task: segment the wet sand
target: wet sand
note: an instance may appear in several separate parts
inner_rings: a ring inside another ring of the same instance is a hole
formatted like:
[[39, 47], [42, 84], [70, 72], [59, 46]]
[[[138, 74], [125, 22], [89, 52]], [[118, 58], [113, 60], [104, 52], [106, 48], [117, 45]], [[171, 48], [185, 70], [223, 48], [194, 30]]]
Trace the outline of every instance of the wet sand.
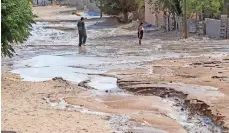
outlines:
[[[3, 120], [2, 129], [4, 130], [22, 132], [67, 132], [78, 131], [83, 133], [88, 132], [131, 131], [136, 132], [139, 130], [142, 131], [146, 130], [150, 132], [157, 131], [160, 133], [166, 132], [173, 133], [185, 133], [187, 131], [181, 123], [184, 120], [180, 120], [181, 116], [180, 112], [175, 109], [172, 102], [166, 100], [165, 97], [175, 97], [179, 94], [187, 95], [184, 100], [189, 102], [189, 107], [191, 116], [198, 112], [207, 114], [202, 115], [207, 116], [216, 124], [223, 126], [223, 130], [227, 131], [228, 123], [228, 79], [228, 57], [221, 58], [215, 58], [197, 57], [199, 58], [177, 59], [166, 59], [143, 64], [141, 65], [151, 66], [152, 70], [132, 69], [123, 71], [115, 70], [105, 73], [104, 75], [118, 77], [118, 84], [121, 89], [129, 91], [131, 93], [125, 92], [109, 93], [86, 89], [73, 84], [61, 79], [54, 79], [50, 81], [36, 82], [31, 82], [21, 81], [17, 74], [5, 73], [2, 79], [3, 113], [2, 122]], [[157, 94], [158, 90], [165, 90], [169, 88], [165, 95], [161, 92]], [[118, 118], [119, 123], [111, 122]], [[210, 110], [210, 112], [204, 112], [204, 108]], [[151, 93], [150, 88], [157, 88]], [[204, 129], [202, 133], [208, 133]], [[126, 119], [124, 122], [119, 119]], [[40, 125], [45, 128], [40, 129]], [[207, 72], [211, 69], [211, 73]]]
[[106, 74], [115, 76], [119, 79], [118, 82], [120, 88], [133, 92], [138, 95], [156, 95], [162, 97], [176, 97], [182, 94], [185, 101], [186, 106], [188, 106], [191, 111], [191, 114], [200, 113], [204, 116], [210, 117], [215, 124], [222, 126], [223, 132], [228, 132], [229, 126], [229, 107], [229, 96], [229, 90], [228, 92], [229, 84], [229, 67], [228, 56], [224, 57], [212, 58], [207, 57], [203, 57], [183, 59], [169, 59], [165, 60], [155, 61], [151, 63], [143, 64], [151, 67], [151, 74], [148, 74], [150, 70], [146, 71], [141, 71], [137, 70], [111, 72]]
[[[89, 132], [90, 133], [95, 133], [108, 132], [112, 130], [107, 125], [108, 122], [104, 116], [94, 115], [82, 113], [74, 111], [69, 111], [58, 109], [54, 109], [49, 105], [45, 99], [49, 97], [53, 102], [66, 95], [70, 95], [72, 92], [69, 87], [66, 90], [64, 89], [65, 83], [58, 81], [34, 82], [24, 82], [16, 75], [8, 73], [2, 74], [2, 126], [2, 131], [11, 131], [27, 133], [70, 133], [74, 132], [83, 133]], [[78, 86], [73, 86], [76, 92], [81, 90]]]
[[[129, 116], [131, 120], [140, 124], [146, 124], [153, 131], [159, 129], [162, 131], [168, 131], [172, 133], [176, 133], [178, 131], [182, 133], [186, 131], [176, 122], [167, 115], [177, 115], [175, 111], [164, 101], [158, 97], [151, 97], [129, 95], [98, 93], [100, 94], [95, 94], [89, 90], [86, 90], [75, 85], [70, 84], [65, 91], [65, 83], [61, 80], [56, 80], [41, 82], [27, 82], [23, 81], [16, 75], [8, 73], [4, 73], [2, 81], [2, 96], [3, 94], [2, 101], [3, 106], [2, 111], [2, 129], [8, 131], [12, 131], [29, 133], [34, 132], [73, 132], [75, 131], [84, 133], [85, 132], [89, 132], [93, 133], [100, 132], [106, 132], [118, 130], [119, 131], [130, 130], [129, 127], [125, 129], [117, 123], [109, 126], [109, 115], [104, 115], [101, 113], [106, 113], [116, 115]], [[59, 100], [63, 97], [67, 97], [64, 100], [69, 104], [78, 106], [89, 110], [85, 113], [81, 113], [85, 111], [79, 109], [74, 111], [74, 107], [62, 104]], [[129, 122], [128, 121], [122, 126], [127, 126]], [[112, 126], [120, 128], [118, 129], [115, 128], [111, 129]], [[99, 112], [94, 114], [93, 112]], [[172, 127], [174, 128], [167, 128]]]

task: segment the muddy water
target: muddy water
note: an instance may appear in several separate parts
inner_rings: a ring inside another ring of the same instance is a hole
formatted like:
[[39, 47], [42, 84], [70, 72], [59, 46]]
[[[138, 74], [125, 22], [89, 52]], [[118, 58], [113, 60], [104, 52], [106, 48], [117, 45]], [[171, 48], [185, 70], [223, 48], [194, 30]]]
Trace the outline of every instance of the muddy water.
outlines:
[[[102, 21], [91, 21], [87, 23], [88, 42], [87, 45], [80, 48], [77, 47], [78, 37], [76, 30], [76, 24], [71, 22], [52, 23], [40, 22], [33, 26], [32, 36], [23, 45], [15, 47], [18, 55], [11, 59], [3, 59], [3, 67], [8, 68], [11, 72], [20, 74], [24, 81], [42, 81], [49, 80], [55, 77], [61, 77], [67, 80], [75, 83], [79, 83], [83, 81], [90, 80], [87, 85], [102, 92], [118, 92], [122, 91], [117, 86], [117, 79], [110, 77], [104, 77], [99, 75], [111, 70], [137, 68], [147, 70], [147, 66], [140, 65], [145, 62], [167, 58], [174, 58], [198, 56], [224, 56], [225, 53], [229, 53], [228, 41], [204, 40], [172, 40], [173, 36], [165, 36], [164, 38], [153, 33], [147, 33], [143, 41], [143, 46], [137, 46], [136, 31], [130, 31], [123, 29], [118, 25], [103, 25], [101, 26], [97, 23], [102, 23]], [[133, 129], [136, 132], [148, 132], [167, 133], [164, 131], [141, 125], [139, 126], [135, 123], [130, 124], [128, 120], [129, 118], [125, 116], [114, 115], [110, 121], [110, 125], [115, 129], [123, 127], [122, 131]], [[206, 126], [202, 131], [197, 127], [202, 125], [195, 124], [204, 120], [202, 117], [196, 116], [198, 119], [187, 120], [187, 114], [179, 111], [179, 107], [172, 107], [179, 115], [175, 117], [171, 115], [171, 118], [174, 118], [184, 126], [189, 133], [196, 132], [210, 133], [210, 127]], [[65, 102], [63, 101], [60, 103], [51, 103], [51, 105], [60, 109], [65, 109]], [[83, 109], [83, 111], [88, 113], [87, 109]], [[70, 110], [76, 108], [72, 106]], [[168, 103], [173, 101], [169, 99]]]

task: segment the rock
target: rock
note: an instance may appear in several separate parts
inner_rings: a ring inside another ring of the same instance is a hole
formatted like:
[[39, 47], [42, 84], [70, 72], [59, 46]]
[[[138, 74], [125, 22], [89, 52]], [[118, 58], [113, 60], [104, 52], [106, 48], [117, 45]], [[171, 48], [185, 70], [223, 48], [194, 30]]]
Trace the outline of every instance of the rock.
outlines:
[[212, 122], [209, 118], [205, 118], [203, 121], [203, 123], [208, 125], [212, 123]]
[[228, 78], [225, 76], [212, 76], [212, 79], [216, 79], [223, 78]]
[[54, 77], [56, 78], [52, 78], [52, 80], [56, 81], [57, 80], [65, 80], [61, 77]]
[[105, 115], [104, 120], [110, 120], [112, 118], [110, 116], [106, 116]]

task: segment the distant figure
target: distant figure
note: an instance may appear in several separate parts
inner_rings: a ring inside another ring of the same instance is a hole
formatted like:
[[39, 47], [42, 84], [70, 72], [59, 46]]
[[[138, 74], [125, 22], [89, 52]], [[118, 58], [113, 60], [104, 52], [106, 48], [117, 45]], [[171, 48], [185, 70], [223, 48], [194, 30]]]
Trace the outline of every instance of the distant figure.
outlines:
[[84, 12], [87, 13], [89, 12], [89, 8], [88, 10], [87, 6], [84, 6]]
[[139, 41], [139, 45], [141, 45], [141, 41], [143, 37], [143, 30], [144, 30], [143, 26], [144, 26], [142, 22], [141, 22], [139, 26], [138, 27], [138, 35]]
[[77, 25], [78, 29], [79, 37], [79, 47], [81, 47], [81, 45], [86, 43], [87, 37], [85, 25], [83, 16], [80, 21], [79, 21]]

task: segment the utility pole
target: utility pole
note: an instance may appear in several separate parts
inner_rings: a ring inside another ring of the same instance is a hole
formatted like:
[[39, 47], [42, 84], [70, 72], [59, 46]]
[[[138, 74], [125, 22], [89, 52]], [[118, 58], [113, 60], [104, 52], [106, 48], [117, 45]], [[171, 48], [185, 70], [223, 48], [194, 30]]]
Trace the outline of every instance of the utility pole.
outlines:
[[103, 16], [102, 7], [102, 3], [100, 1], [100, 18], [104, 17]]
[[184, 38], [187, 39], [188, 37], [188, 32], [187, 19], [187, 0], [184, 0]]

